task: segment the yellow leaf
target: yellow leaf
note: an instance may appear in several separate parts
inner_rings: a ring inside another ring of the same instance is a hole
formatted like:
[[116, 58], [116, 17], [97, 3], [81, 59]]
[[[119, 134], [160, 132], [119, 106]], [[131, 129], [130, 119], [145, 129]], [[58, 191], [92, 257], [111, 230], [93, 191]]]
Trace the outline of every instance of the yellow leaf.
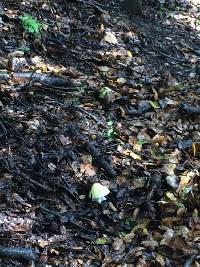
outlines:
[[168, 198], [170, 200], [174, 202], [177, 202], [177, 198], [175, 197], [173, 193], [169, 192], [167, 192], [166, 195]]
[[141, 160], [141, 157], [137, 154], [133, 152], [130, 150], [124, 150], [124, 154], [131, 157], [136, 160]]
[[131, 51], [127, 51], [127, 54], [129, 58], [132, 58], [132, 54]]
[[123, 155], [131, 157], [136, 160], [141, 160], [141, 159], [140, 155], [137, 154], [132, 151], [127, 149], [128, 150], [122, 149], [124, 148], [120, 146], [119, 145], [117, 150]]
[[194, 142], [192, 145], [192, 154], [195, 156], [199, 155], [200, 151], [200, 142]]

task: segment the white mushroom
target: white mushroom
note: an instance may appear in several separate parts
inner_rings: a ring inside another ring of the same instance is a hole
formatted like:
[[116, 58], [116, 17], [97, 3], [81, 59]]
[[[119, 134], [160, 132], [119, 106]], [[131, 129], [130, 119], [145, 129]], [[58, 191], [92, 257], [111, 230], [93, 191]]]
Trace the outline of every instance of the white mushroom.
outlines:
[[89, 195], [89, 196], [92, 200], [97, 202], [100, 203], [105, 200], [106, 200], [105, 196], [107, 196], [110, 192], [110, 190], [105, 186], [99, 183], [94, 183], [91, 188]]

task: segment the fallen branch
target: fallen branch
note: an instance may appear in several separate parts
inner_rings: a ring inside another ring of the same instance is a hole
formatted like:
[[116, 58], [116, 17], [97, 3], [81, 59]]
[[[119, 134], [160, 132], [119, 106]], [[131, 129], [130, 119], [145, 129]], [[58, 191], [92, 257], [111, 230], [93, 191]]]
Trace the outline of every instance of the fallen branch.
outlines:
[[200, 50], [198, 50], [194, 48], [189, 45], [182, 42], [180, 42], [181, 45], [190, 51], [194, 53], [198, 56], [200, 56]]
[[196, 107], [187, 105], [188, 104], [183, 104], [181, 108], [180, 107], [180, 111], [186, 113], [186, 115], [200, 115], [200, 107]]
[[0, 72], [0, 79], [5, 80], [16, 79], [29, 79], [29, 81], [34, 82], [40, 82], [45, 85], [47, 86], [51, 86], [56, 87], [60, 89], [64, 89], [64, 87], [71, 87], [80, 86], [80, 83], [75, 81], [72, 79], [62, 78], [54, 76], [47, 74], [36, 73], [30, 72], [18, 72], [14, 73], [4, 72]]
[[83, 231], [91, 233], [96, 234], [96, 230], [92, 230], [85, 227], [75, 222], [76, 218], [70, 211], [65, 213], [64, 215], [61, 214], [52, 210], [50, 210], [40, 205], [40, 208], [42, 212], [50, 213], [51, 214], [59, 218], [60, 222], [65, 224], [66, 225], [68, 224], [77, 228]]
[[0, 246], [0, 257], [4, 257], [14, 259], [23, 260], [28, 261], [35, 260], [35, 256], [31, 248], [15, 247], [8, 247]]
[[190, 106], [184, 103], [181, 103], [168, 117], [165, 121], [165, 123], [171, 119], [178, 111], [182, 113], [184, 113], [184, 115], [200, 115], [200, 107], [196, 107]]
[[93, 160], [93, 163], [103, 169], [108, 176], [113, 178], [114, 177], [116, 176], [116, 172], [115, 171], [109, 162], [108, 162], [103, 158], [102, 154], [94, 145], [89, 142], [89, 140], [78, 132], [76, 128], [71, 125], [70, 125], [67, 130], [73, 138], [74, 136], [77, 138], [82, 142], [85, 143], [89, 151], [92, 156]]

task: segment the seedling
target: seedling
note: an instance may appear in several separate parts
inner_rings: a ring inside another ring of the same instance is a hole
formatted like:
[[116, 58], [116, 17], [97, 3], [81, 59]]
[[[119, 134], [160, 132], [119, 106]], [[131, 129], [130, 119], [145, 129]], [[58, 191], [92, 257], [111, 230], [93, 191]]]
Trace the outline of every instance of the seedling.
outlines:
[[27, 15], [22, 15], [24, 16], [20, 16], [19, 18], [21, 21], [25, 31], [26, 32], [34, 34], [36, 36], [40, 35], [41, 31], [41, 30], [45, 30], [47, 29], [47, 25], [43, 24], [39, 22], [31, 16]]
[[99, 91], [99, 97], [102, 99], [108, 96], [108, 95], [112, 90], [108, 87], [102, 87]]
[[97, 245], [104, 245], [108, 243], [108, 240], [104, 237], [100, 238], [97, 238], [95, 242]]
[[116, 132], [113, 126], [113, 121], [110, 119], [109, 119], [106, 124], [107, 128], [104, 133], [106, 139], [112, 139], [116, 134]]

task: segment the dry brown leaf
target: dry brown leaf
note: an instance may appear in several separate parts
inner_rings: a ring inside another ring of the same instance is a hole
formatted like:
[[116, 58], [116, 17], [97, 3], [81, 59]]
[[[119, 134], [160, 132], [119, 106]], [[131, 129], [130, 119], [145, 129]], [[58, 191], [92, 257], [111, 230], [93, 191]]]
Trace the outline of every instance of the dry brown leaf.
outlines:
[[163, 256], [159, 254], [158, 253], [155, 259], [157, 263], [158, 262], [161, 266], [162, 267], [166, 266], [165, 265], [165, 261]]
[[87, 176], [92, 176], [96, 175], [96, 167], [94, 165], [86, 163], [82, 163], [81, 165], [80, 163], [80, 167], [81, 173], [83, 173]]
[[81, 159], [83, 163], [88, 164], [92, 164], [92, 156], [89, 154], [82, 154]]
[[123, 241], [126, 243], [128, 243], [132, 242], [135, 236], [135, 233], [131, 233], [129, 234], [128, 234], [123, 237]]
[[122, 149], [124, 148], [120, 146], [119, 145], [117, 150], [123, 155], [128, 156], [136, 160], [141, 160], [141, 159], [140, 155], [137, 154], [132, 151], [127, 149]]
[[116, 239], [115, 237], [115, 239], [112, 246], [114, 247], [112, 248], [116, 251], [119, 251], [125, 248], [125, 246], [123, 241], [124, 240], [117, 237]]
[[170, 163], [169, 164], [165, 164], [162, 169], [162, 171], [169, 175], [174, 175], [174, 171], [176, 167], [176, 164]]
[[38, 243], [39, 247], [44, 248], [50, 243], [46, 240], [40, 239], [42, 240], [38, 240]]
[[156, 134], [153, 138], [153, 142], [155, 143], [159, 143], [157, 144], [162, 145], [167, 144], [167, 140], [166, 136], [158, 134]]

